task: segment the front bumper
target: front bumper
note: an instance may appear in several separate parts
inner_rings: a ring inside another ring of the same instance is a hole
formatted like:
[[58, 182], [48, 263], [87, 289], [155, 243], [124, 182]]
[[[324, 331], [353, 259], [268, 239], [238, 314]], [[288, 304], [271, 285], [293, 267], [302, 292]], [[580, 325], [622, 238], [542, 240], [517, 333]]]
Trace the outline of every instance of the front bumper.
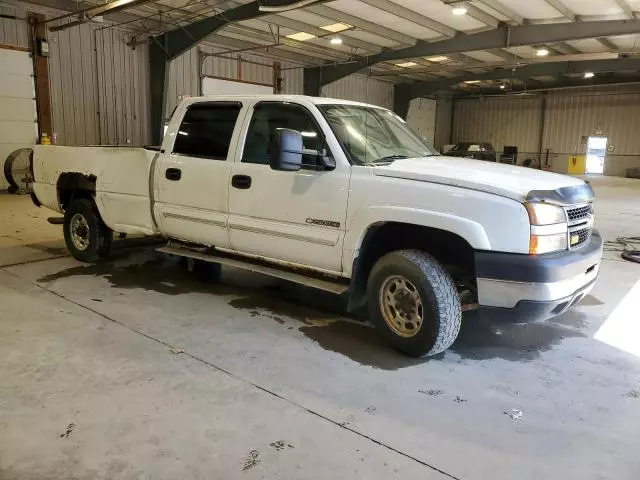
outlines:
[[543, 255], [529, 255], [488, 252], [477, 252], [475, 258], [479, 305], [483, 315], [489, 315], [493, 318], [518, 322], [528, 322], [548, 319], [561, 314], [575, 305], [593, 288], [598, 275], [603, 249], [603, 243], [600, 235], [594, 230], [589, 244], [578, 250], [572, 250]]

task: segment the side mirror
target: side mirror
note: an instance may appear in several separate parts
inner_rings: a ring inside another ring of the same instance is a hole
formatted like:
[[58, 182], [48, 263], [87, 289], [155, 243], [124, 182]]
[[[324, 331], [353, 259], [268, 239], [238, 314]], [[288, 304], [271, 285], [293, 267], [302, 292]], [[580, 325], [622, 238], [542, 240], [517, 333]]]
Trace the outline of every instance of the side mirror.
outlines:
[[303, 138], [300, 132], [295, 130], [283, 128], [279, 128], [274, 131], [271, 143], [270, 160], [270, 165], [271, 169], [283, 171], [297, 171], [302, 168]]

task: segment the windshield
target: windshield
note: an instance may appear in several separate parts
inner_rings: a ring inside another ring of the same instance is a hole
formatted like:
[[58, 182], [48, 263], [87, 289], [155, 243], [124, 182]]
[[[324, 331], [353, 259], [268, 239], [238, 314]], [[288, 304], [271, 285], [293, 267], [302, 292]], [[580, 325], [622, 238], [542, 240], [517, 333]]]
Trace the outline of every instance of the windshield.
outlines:
[[397, 159], [422, 157], [438, 155], [439, 154], [425, 143], [418, 135], [414, 133], [400, 117], [390, 111], [371, 107], [352, 105], [317, 105], [352, 162], [361, 165], [368, 165], [389, 163]]

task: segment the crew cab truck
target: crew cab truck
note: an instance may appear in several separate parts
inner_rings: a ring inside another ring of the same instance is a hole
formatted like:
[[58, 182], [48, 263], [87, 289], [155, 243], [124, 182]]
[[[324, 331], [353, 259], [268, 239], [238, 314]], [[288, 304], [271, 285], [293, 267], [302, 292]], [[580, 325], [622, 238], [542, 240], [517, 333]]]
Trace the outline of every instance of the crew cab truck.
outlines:
[[348, 296], [349, 310], [368, 307], [371, 321], [392, 346], [412, 356], [434, 355], [447, 349], [459, 334], [464, 309], [479, 307], [481, 312], [517, 321], [545, 320], [572, 308], [594, 285], [601, 260], [603, 240], [593, 228], [593, 191], [588, 183], [567, 176], [500, 164], [440, 156], [426, 144], [393, 112], [376, 106], [326, 98], [270, 95], [190, 98], [181, 102], [172, 116], [160, 148], [35, 146], [32, 169], [37, 202], [64, 215], [64, 235], [69, 252], [80, 261], [95, 262], [108, 255], [113, 233], [165, 236], [169, 243], [159, 251], [186, 257], [190, 268], [214, 281], [219, 277], [221, 264], [246, 268]]

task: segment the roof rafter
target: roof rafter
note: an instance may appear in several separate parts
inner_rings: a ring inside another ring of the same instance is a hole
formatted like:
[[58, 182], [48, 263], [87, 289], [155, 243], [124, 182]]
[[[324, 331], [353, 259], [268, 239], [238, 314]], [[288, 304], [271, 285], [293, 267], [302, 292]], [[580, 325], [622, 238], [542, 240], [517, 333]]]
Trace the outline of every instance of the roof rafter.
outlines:
[[410, 97], [414, 98], [453, 86], [463, 82], [479, 80], [486, 80], [525, 79], [541, 76], [548, 76], [557, 77], [563, 75], [580, 74], [586, 71], [597, 73], [605, 72], [632, 71], [640, 69], [640, 59], [634, 58], [624, 58], [609, 60], [592, 60], [576, 62], [566, 62], [546, 63], [526, 65], [515, 69], [503, 69], [477, 74], [468, 75], [413, 84], [409, 85]]
[[494, 30], [467, 35], [459, 35], [454, 38], [431, 43], [421, 42], [413, 46], [384, 52], [359, 59], [344, 65], [335, 65], [319, 67], [322, 85], [330, 83], [368, 66], [380, 62], [408, 58], [483, 50], [559, 42], [568, 40], [640, 33], [640, 22], [625, 20], [610, 20], [605, 21], [570, 23], [509, 26], [504, 26]]

